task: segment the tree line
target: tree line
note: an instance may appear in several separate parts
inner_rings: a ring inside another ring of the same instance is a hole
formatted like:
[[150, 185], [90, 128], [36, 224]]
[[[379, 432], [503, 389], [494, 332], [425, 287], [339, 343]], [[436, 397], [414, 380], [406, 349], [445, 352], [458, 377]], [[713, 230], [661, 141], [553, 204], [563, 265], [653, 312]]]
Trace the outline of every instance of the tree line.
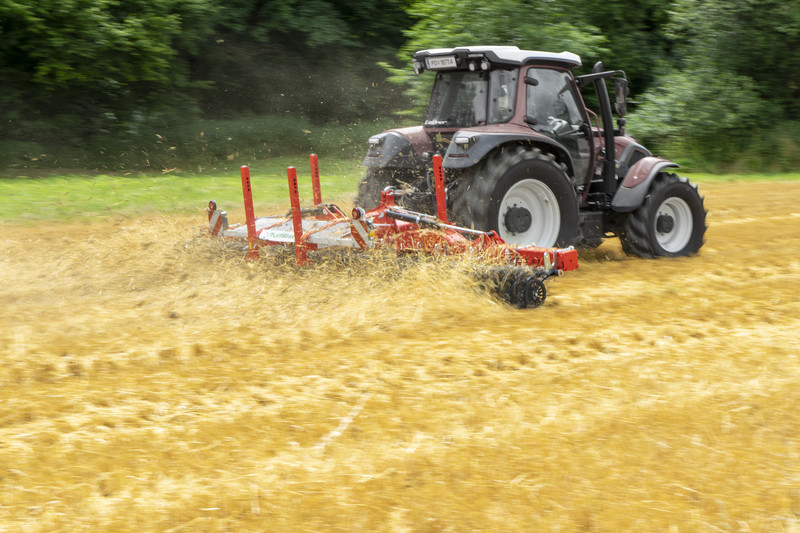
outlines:
[[558, 0], [492, 0], [487, 2], [391, 0], [0, 0], [0, 110], [0, 153], [52, 150], [54, 146], [90, 147], [140, 145], [194, 120], [231, 120], [251, 116], [294, 116], [318, 124], [367, 121], [404, 112], [418, 113], [427, 96], [430, 80], [410, 73], [410, 55], [417, 49], [475, 44], [513, 44], [521, 48], [576, 52], [583, 58], [585, 72], [599, 59], [609, 68], [626, 70], [635, 104], [628, 128], [642, 141], [676, 152], [698, 166], [741, 164], [787, 170], [799, 161], [800, 4], [766, 0]]

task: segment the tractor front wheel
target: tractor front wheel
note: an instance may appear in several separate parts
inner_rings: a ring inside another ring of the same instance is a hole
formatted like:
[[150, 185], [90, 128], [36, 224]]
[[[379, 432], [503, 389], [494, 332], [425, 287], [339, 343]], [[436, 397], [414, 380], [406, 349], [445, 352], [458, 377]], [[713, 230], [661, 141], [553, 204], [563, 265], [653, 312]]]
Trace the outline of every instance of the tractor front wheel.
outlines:
[[628, 254], [643, 257], [671, 257], [686, 256], [696, 253], [703, 244], [706, 230], [704, 200], [695, 186], [686, 179], [673, 174], [661, 173], [655, 179], [642, 205], [626, 217], [621, 228], [620, 239], [624, 251]]

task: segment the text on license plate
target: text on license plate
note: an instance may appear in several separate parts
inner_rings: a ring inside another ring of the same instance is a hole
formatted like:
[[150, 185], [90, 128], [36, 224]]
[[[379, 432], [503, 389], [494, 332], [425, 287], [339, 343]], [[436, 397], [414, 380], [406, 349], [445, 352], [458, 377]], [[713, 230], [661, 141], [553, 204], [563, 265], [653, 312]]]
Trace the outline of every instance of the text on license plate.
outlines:
[[426, 57], [426, 64], [428, 69], [455, 68], [457, 65], [455, 56], [442, 56], [438, 57]]

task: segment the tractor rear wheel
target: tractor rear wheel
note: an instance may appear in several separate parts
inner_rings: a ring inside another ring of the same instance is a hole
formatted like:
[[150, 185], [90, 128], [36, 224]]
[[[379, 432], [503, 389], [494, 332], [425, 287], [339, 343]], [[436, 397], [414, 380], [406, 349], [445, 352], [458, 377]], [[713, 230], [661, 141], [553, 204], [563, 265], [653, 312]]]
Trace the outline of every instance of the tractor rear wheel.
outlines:
[[383, 168], [367, 168], [364, 176], [359, 183], [358, 191], [355, 200], [355, 205], [366, 209], [370, 209], [376, 206], [380, 203], [381, 192], [388, 186], [398, 186], [398, 182], [395, 176], [395, 172], [389, 169]]
[[509, 244], [549, 247], [571, 245], [577, 237], [579, 232], [577, 197], [564, 168], [556, 162], [553, 156], [543, 153], [540, 149], [522, 145], [499, 149], [485, 159], [476, 169], [460, 179], [452, 194], [451, 212], [454, 219], [464, 226], [484, 231], [494, 230]]
[[410, 169], [368, 168], [365, 175], [359, 183], [358, 191], [354, 201], [355, 205], [366, 209], [370, 209], [380, 204], [381, 193], [388, 185], [398, 190], [395, 199], [398, 204], [407, 208], [418, 211], [429, 212], [433, 204], [426, 190], [419, 191], [419, 186], [425, 188], [424, 179], [415, 171]]
[[625, 218], [620, 234], [620, 239], [623, 249], [627, 254], [650, 258], [687, 256], [696, 253], [703, 244], [706, 230], [704, 200], [695, 186], [686, 179], [670, 173], [661, 173], [655, 179], [642, 205]]

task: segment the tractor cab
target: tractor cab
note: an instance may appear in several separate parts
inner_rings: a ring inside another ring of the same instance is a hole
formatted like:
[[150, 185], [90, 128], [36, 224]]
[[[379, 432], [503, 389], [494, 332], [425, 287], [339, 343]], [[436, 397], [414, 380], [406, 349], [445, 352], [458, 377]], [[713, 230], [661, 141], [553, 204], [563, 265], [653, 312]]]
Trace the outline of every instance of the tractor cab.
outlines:
[[[578, 56], [567, 52], [557, 53], [523, 51], [515, 47], [472, 47], [444, 50], [424, 50], [414, 55], [414, 71], [430, 70], [437, 72], [423, 128], [434, 143], [434, 149], [447, 155], [445, 166], [449, 168], [463, 168], [464, 142], [457, 142], [451, 147], [452, 138], [465, 139], [476, 133], [493, 134], [509, 133], [535, 139], [561, 153], [560, 159], [571, 169], [581, 184], [587, 179], [595, 158], [591, 138], [590, 121], [571, 70], [581, 64]], [[467, 163], [475, 163], [472, 157], [467, 157]], [[457, 133], [467, 129], [468, 136]]]

